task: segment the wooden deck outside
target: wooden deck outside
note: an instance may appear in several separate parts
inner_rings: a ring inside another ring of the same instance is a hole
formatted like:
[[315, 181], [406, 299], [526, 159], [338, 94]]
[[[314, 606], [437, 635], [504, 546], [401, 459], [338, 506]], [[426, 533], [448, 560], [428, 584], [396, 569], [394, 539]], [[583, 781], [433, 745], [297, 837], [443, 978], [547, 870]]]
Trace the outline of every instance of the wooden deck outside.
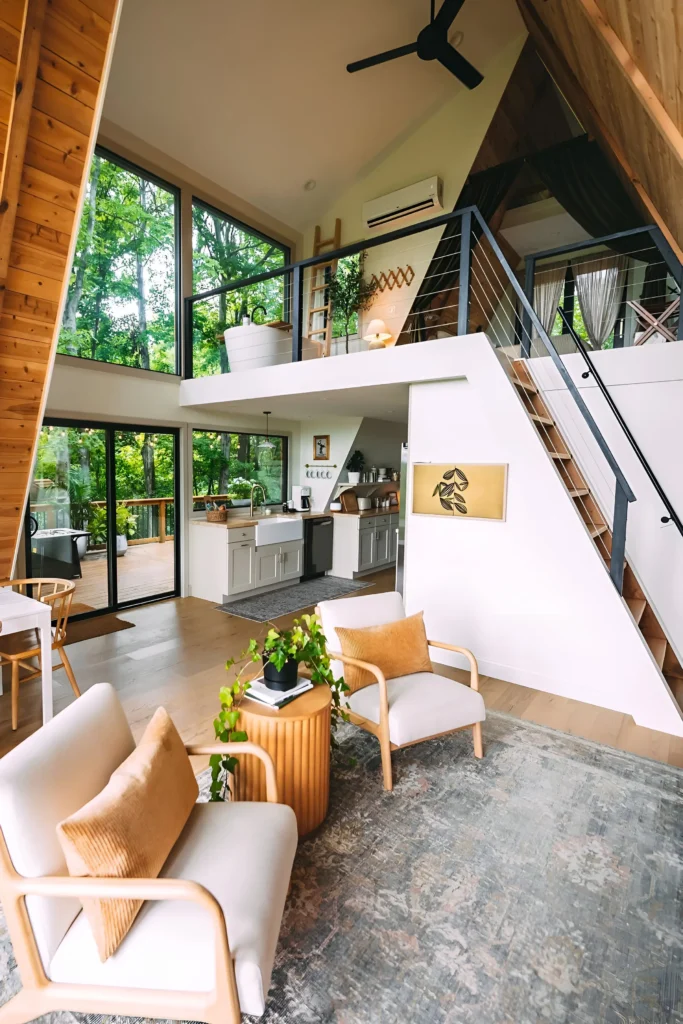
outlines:
[[[170, 540], [165, 543], [131, 545], [124, 556], [117, 558], [118, 594], [119, 602], [143, 599], [174, 590], [174, 543]], [[82, 578], [76, 581], [76, 590], [71, 614], [77, 614], [106, 607], [108, 603], [107, 570], [107, 559], [105, 553], [95, 552], [87, 555], [81, 561]]]

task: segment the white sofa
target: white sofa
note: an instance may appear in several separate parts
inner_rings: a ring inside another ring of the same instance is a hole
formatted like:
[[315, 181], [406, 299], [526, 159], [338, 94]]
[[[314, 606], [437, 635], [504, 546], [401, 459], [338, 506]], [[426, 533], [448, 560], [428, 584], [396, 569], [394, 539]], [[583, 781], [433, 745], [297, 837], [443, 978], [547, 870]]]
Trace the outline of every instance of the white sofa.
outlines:
[[[0, 1024], [18, 1024], [57, 1010], [206, 1021], [210, 1024], [238, 1024], [242, 1013], [263, 1014], [297, 840], [296, 818], [290, 807], [278, 803], [273, 765], [267, 753], [251, 743], [187, 748], [192, 753], [254, 753], [265, 763], [269, 803], [197, 803], [158, 879], [69, 879], [55, 827], [104, 788], [113, 770], [134, 750], [133, 737], [114, 689], [108, 684], [98, 684], [0, 761], [0, 893], [24, 989], [0, 1010]], [[81, 909], [80, 896], [135, 896], [147, 900], [119, 949], [104, 963], [100, 962], [92, 933]]]

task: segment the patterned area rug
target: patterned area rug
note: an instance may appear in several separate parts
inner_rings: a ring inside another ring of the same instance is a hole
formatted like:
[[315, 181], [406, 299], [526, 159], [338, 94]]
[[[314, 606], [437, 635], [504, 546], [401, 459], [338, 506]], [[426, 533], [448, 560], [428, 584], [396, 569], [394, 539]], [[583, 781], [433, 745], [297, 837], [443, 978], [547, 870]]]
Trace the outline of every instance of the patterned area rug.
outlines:
[[320, 602], [345, 596], [372, 585], [371, 581], [350, 580], [329, 576], [325, 576], [273, 591], [216, 606], [217, 609], [232, 615], [258, 622], [268, 622], [281, 616], [303, 610]]
[[[474, 760], [470, 735], [460, 734], [395, 753], [395, 792], [382, 791], [377, 741], [347, 726], [334, 761], [330, 814], [321, 829], [299, 845], [264, 1024], [662, 1024], [683, 1023], [683, 849], [683, 772], [502, 715], [491, 714], [485, 725], [486, 758]], [[0, 983], [6, 998], [19, 984], [7, 935], [0, 934]], [[50, 1024], [74, 1024], [75, 1020], [121, 1024], [117, 1019], [56, 1014]]]

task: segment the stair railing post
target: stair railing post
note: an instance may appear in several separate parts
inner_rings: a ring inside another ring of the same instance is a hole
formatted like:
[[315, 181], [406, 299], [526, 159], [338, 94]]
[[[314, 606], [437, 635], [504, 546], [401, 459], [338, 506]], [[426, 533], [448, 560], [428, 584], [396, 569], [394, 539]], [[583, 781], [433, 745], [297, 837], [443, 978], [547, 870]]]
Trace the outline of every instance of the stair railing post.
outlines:
[[292, 270], [291, 309], [293, 331], [292, 336], [292, 362], [298, 362], [302, 360], [303, 333], [303, 308], [304, 304], [303, 285], [303, 275], [301, 266], [295, 265]]
[[472, 219], [472, 214], [469, 209], [462, 214], [461, 223], [459, 280], [458, 303], [458, 336], [467, 335], [469, 331], [470, 297], [471, 251]]
[[628, 497], [617, 478], [616, 482], [612, 536], [612, 546], [610, 564], [610, 575], [617, 590], [621, 595], [623, 589], [623, 583], [625, 556], [628, 506]]
[[[522, 307], [522, 316], [521, 357], [526, 358], [531, 358], [531, 332], [532, 326], [527, 307]], [[524, 290], [529, 306], [533, 307], [534, 295], [535, 264], [536, 262], [533, 256], [528, 256], [525, 261], [525, 279]]]

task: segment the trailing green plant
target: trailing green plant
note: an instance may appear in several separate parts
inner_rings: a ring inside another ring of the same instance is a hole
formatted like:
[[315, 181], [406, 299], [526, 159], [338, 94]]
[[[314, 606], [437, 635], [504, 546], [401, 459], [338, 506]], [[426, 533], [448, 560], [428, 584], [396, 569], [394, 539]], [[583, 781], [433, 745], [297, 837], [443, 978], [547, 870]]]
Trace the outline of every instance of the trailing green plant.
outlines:
[[469, 485], [468, 479], [464, 472], [456, 466], [445, 472], [442, 479], [434, 489], [432, 497], [438, 496], [441, 505], [445, 510], [466, 515], [468, 511], [465, 498], [463, 493]]
[[[244, 695], [251, 685], [249, 680], [244, 680], [242, 676], [251, 663], [261, 662], [261, 655], [257, 641], [252, 638], [248, 646], [241, 654], [239, 660], [244, 662], [232, 683], [219, 690], [220, 710], [213, 723], [215, 738], [224, 743], [244, 742], [248, 739], [246, 731], [238, 729], [240, 714], [239, 706]], [[224, 756], [216, 753], [210, 756], [209, 764], [211, 772], [210, 802], [221, 802], [225, 800], [229, 785], [229, 781], [238, 763], [238, 759], [232, 755]], [[236, 658], [226, 660], [225, 671], [230, 671], [237, 662]]]
[[[340, 721], [350, 721], [343, 704], [343, 697], [349, 690], [343, 679], [334, 677], [326, 640], [318, 616], [313, 613], [294, 620], [290, 630], [280, 630], [274, 626], [269, 629], [261, 651], [258, 641], [252, 638], [238, 660], [244, 662], [232, 683], [219, 689], [221, 709], [213, 724], [216, 738], [222, 742], [245, 742], [248, 738], [247, 733], [238, 728], [241, 701], [251, 684], [242, 678], [250, 664], [262, 662], [264, 655], [280, 672], [287, 660], [292, 659], [308, 668], [313, 685], [328, 684], [332, 695], [332, 744], [336, 745], [335, 730]], [[230, 779], [238, 763], [237, 757], [215, 754], [210, 757], [211, 780], [210, 789], [210, 801], [225, 801]], [[228, 659], [225, 670], [230, 671], [238, 659]]]
[[69, 510], [71, 527], [80, 530], [85, 530], [91, 514], [92, 508], [90, 497], [90, 486], [82, 481], [76, 480], [71, 480], [69, 487], [69, 495], [70, 503]]
[[349, 459], [346, 466], [347, 470], [354, 473], [363, 471], [365, 464], [365, 458], [363, 454], [360, 450], [355, 450]]

